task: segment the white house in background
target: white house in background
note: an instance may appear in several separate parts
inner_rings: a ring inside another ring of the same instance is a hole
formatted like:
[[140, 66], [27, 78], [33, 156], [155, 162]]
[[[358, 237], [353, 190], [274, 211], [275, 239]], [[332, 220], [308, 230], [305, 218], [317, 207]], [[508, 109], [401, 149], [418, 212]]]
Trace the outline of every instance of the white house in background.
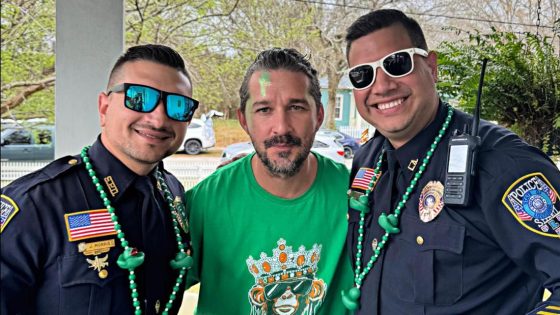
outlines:
[[[335, 125], [338, 130], [345, 133], [358, 138], [361, 136], [362, 131], [369, 128], [369, 132], [370, 136], [373, 135], [374, 129], [371, 125], [361, 118], [356, 108], [356, 106], [352, 91], [352, 87], [347, 77], [348, 76], [343, 76], [339, 82], [336, 98], [335, 117]], [[319, 79], [321, 90], [321, 100], [326, 113], [328, 101], [328, 79], [325, 77]]]

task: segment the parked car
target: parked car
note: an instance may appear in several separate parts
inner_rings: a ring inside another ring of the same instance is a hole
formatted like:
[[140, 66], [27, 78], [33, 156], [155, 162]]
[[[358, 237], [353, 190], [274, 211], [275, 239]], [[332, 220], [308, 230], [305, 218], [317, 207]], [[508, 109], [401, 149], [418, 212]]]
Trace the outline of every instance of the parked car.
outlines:
[[207, 118], [206, 120], [198, 119], [192, 119], [191, 123], [188, 126], [184, 142], [179, 148], [178, 151], [188, 153], [186, 154], [194, 155], [198, 154], [202, 151], [215, 146], [215, 135], [211, 118]]
[[334, 137], [344, 148], [344, 157], [348, 159], [352, 158], [356, 152], [360, 147], [360, 138], [355, 138], [339, 131], [328, 129], [320, 129], [317, 133], [317, 135]]
[[[336, 162], [340, 163], [344, 163], [344, 149], [341, 144], [335, 141], [332, 137], [326, 136], [316, 136], [313, 144], [311, 150], [312, 151], [332, 159]], [[240, 154], [248, 154], [253, 152], [254, 148], [251, 142], [241, 142], [232, 144], [226, 147], [223, 152], [221, 158], [221, 163], [229, 160]]]
[[45, 125], [43, 126], [38, 126], [28, 129], [18, 127], [12, 128], [7, 128], [2, 131], [0, 135], [0, 155], [2, 160], [54, 160], [54, 126], [50, 125]]

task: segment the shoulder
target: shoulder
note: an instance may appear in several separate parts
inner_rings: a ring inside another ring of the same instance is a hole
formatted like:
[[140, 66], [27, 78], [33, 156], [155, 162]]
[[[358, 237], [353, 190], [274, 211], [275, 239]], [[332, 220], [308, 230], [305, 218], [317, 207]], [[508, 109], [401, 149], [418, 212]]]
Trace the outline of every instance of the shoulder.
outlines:
[[[72, 156], [65, 156], [52, 162], [40, 169], [17, 179], [5, 187], [1, 188], [1, 203], [2, 215], [1, 217], [2, 231], [14, 215], [22, 209], [26, 209], [37, 206], [33, 202], [33, 196], [35, 191], [45, 191], [49, 189], [49, 185], [57, 181], [62, 181], [77, 170], [77, 166], [81, 164], [80, 159]], [[47, 191], [46, 195], [51, 194]]]
[[315, 154], [313, 153], [316, 158], [321, 170], [324, 172], [335, 175], [342, 176], [347, 178], [349, 176], [349, 172], [347, 167], [344, 164], [336, 162], [333, 160], [319, 154]]
[[51, 181], [58, 180], [63, 180], [64, 176], [74, 171], [77, 166], [81, 164], [81, 159], [71, 156], [65, 156], [54, 161], [42, 168], [17, 179], [2, 189], [2, 195], [10, 195], [15, 197], [20, 196], [35, 188], [46, 184]]

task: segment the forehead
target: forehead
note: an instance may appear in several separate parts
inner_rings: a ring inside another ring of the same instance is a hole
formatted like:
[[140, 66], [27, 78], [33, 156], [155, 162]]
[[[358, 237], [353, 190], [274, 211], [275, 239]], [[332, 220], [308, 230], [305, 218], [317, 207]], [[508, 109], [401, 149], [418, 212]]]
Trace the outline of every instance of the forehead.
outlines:
[[280, 95], [283, 95], [291, 97], [297, 97], [301, 98], [309, 94], [309, 89], [310, 81], [306, 74], [282, 69], [278, 70], [258, 70], [253, 73], [249, 81], [249, 93], [252, 99], [266, 99]]
[[135, 61], [127, 62], [123, 64], [117, 76], [114, 80], [116, 84], [125, 82], [141, 84], [151, 86], [161, 90], [182, 94], [191, 95], [192, 91], [191, 85], [185, 74], [176, 69], [169, 66], [146, 60], [137, 60]]
[[399, 23], [397, 23], [390, 26], [375, 31], [359, 38], [352, 43], [348, 57], [349, 66], [352, 66], [363, 63], [372, 62], [377, 60], [395, 51], [413, 47], [412, 41], [409, 36], [404, 26]]

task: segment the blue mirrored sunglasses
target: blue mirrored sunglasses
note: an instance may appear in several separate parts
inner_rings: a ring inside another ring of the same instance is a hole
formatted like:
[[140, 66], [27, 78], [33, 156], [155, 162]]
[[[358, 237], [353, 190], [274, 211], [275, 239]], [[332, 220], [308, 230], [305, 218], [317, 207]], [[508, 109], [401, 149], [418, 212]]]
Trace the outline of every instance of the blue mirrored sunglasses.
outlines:
[[112, 93], [125, 92], [124, 105], [125, 107], [134, 111], [145, 113], [151, 112], [156, 108], [161, 98], [163, 102], [168, 117], [173, 120], [184, 122], [189, 122], [192, 118], [194, 113], [200, 103], [196, 100], [184, 95], [166, 92], [149, 86], [137, 84], [123, 83], [114, 86], [107, 91], [107, 96]]

